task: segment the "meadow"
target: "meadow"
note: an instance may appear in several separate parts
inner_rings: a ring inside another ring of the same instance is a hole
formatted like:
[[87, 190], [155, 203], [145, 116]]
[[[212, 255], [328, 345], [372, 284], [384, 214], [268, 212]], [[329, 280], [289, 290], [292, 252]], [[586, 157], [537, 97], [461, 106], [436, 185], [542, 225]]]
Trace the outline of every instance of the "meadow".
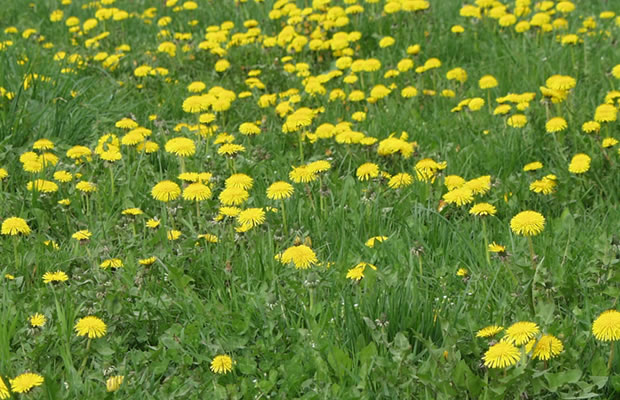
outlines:
[[618, 399], [620, 395], [620, 268], [620, 126], [617, 120], [620, 106], [620, 11], [615, 1], [439, 0], [35, 0], [2, 2], [0, 9], [0, 291], [0, 399]]

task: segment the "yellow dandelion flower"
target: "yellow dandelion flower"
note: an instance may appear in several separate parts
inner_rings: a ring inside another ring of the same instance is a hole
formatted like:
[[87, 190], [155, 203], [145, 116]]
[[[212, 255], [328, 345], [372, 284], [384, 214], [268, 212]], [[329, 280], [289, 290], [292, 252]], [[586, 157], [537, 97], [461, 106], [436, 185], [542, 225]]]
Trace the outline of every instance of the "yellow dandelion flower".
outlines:
[[309, 246], [303, 245], [288, 247], [281, 255], [280, 259], [281, 263], [286, 264], [293, 263], [297, 269], [305, 269], [309, 268], [312, 264], [316, 264], [318, 260], [315, 253]]
[[524, 322], [517, 322], [512, 325], [506, 329], [506, 342], [513, 343], [518, 346], [525, 344], [537, 334], [539, 333], [539, 328], [537, 324], [532, 322], [522, 321]]
[[366, 247], [373, 248], [377, 242], [383, 242], [389, 238], [386, 236], [376, 236], [369, 238], [365, 243]]
[[156, 184], [152, 189], [151, 194], [153, 198], [160, 201], [167, 202], [175, 199], [181, 194], [181, 190], [179, 186], [175, 183], [169, 180], [165, 180]]
[[516, 234], [526, 236], [535, 236], [544, 230], [545, 223], [545, 219], [543, 215], [534, 211], [528, 210], [519, 213], [511, 219], [510, 224], [511, 230]]
[[75, 325], [74, 328], [78, 336], [88, 336], [90, 339], [95, 338], [99, 338], [105, 335], [107, 330], [107, 326], [102, 320], [95, 316], [87, 316], [78, 320]]
[[170, 230], [168, 231], [167, 232], [167, 238], [169, 241], [173, 241], [179, 239], [182, 233], [181, 231], [177, 230]]
[[212, 194], [211, 189], [206, 185], [202, 183], [197, 182], [189, 185], [183, 190], [183, 196], [182, 194], [183, 199], [193, 201], [203, 201], [211, 198]]
[[66, 273], [62, 271], [57, 271], [55, 272], [48, 272], [44, 273], [43, 277], [43, 281], [45, 284], [52, 283], [65, 282], [69, 279]]
[[219, 198], [220, 202], [225, 205], [239, 205], [244, 203], [249, 197], [249, 193], [245, 190], [241, 188], [237, 187], [230, 187], [225, 189], [220, 193]]
[[0, 400], [8, 399], [10, 396], [9, 390], [1, 376], [0, 377]]
[[27, 223], [24, 219], [17, 217], [9, 217], [2, 222], [1, 231], [1, 235], [8, 235], [15, 236], [21, 234], [25, 235], [29, 235], [31, 231]]
[[615, 341], [620, 340], [620, 312], [614, 309], [603, 312], [603, 313], [598, 316], [592, 325], [592, 331], [596, 339], [602, 341]]
[[89, 240], [92, 235], [92, 234], [90, 231], [86, 230], [82, 230], [75, 232], [72, 236], [72, 238], [76, 240], [81, 241]]
[[494, 336], [498, 333], [502, 331], [504, 328], [503, 326], [493, 325], [480, 329], [476, 334], [476, 337], [480, 337], [485, 338]]
[[115, 258], [110, 258], [112, 259], [107, 259], [103, 261], [100, 265], [101, 269], [106, 269], [110, 268], [115, 269], [123, 267], [124, 265], [121, 259]]
[[240, 173], [234, 174], [227, 178], [225, 182], [225, 187], [227, 188], [231, 187], [240, 188], [244, 190], [250, 190], [253, 185], [253, 179], [249, 176], [245, 174]]
[[553, 133], [562, 131], [566, 129], [567, 127], [567, 123], [565, 119], [561, 117], [557, 117], [550, 119], [546, 124], [546, 131], [549, 133]]
[[476, 203], [469, 211], [469, 213], [473, 215], [480, 216], [485, 216], [489, 215], [491, 216], [495, 215], [497, 211], [495, 206], [492, 205], [488, 203]]
[[11, 391], [17, 393], [27, 393], [35, 387], [43, 385], [44, 380], [43, 376], [35, 373], [27, 372], [20, 375], [13, 379], [9, 380], [11, 387]]
[[252, 228], [262, 224], [265, 220], [265, 211], [261, 208], [249, 208], [242, 211], [238, 214], [236, 218], [239, 224]]
[[413, 183], [413, 176], [407, 173], [399, 173], [395, 175], [388, 181], [388, 186], [393, 189], [397, 189], [409, 186]]
[[538, 341], [534, 347], [533, 350], [532, 356], [534, 359], [547, 360], [556, 356], [561, 353], [564, 349], [562, 342], [553, 335], [545, 334]]
[[523, 171], [534, 171], [543, 168], [543, 164], [541, 162], [537, 161], [526, 164], [523, 168]]
[[318, 179], [316, 172], [304, 164], [303, 166], [293, 167], [293, 170], [289, 173], [289, 177], [293, 182], [298, 183], [306, 183], [311, 182]]
[[165, 146], [166, 152], [173, 154], [180, 157], [186, 157], [194, 155], [196, 150], [194, 141], [188, 138], [182, 137], [179, 137], [168, 140]]
[[232, 371], [232, 366], [233, 362], [231, 357], [227, 355], [217, 355], [212, 361], [210, 367], [211, 371], [220, 374], [225, 374]]
[[586, 154], [581, 153], [575, 155], [572, 159], [569, 165], [569, 172], [576, 174], [586, 173], [590, 168], [591, 158]]
[[457, 206], [461, 206], [472, 202], [474, 198], [473, 197], [473, 191], [469, 188], [463, 186], [449, 191], [442, 196], [444, 201], [449, 204], [456, 204]]
[[267, 189], [266, 193], [268, 198], [272, 200], [279, 200], [289, 198], [293, 194], [294, 190], [293, 186], [287, 182], [283, 181], [277, 181], [270, 185]]
[[106, 382], [106, 388], [107, 392], [114, 392], [118, 390], [122, 384], [124, 380], [124, 376], [120, 375], [115, 375], [117, 376], [112, 376], [107, 379]]
[[39, 328], [44, 326], [47, 320], [45, 316], [44, 315], [39, 313], [35, 313], [29, 317], [29, 321], [31, 326], [33, 327], [37, 327]]
[[484, 363], [485, 366], [491, 368], [504, 368], [516, 364], [520, 359], [521, 355], [519, 349], [509, 342], [499, 342], [490, 347], [483, 357]]

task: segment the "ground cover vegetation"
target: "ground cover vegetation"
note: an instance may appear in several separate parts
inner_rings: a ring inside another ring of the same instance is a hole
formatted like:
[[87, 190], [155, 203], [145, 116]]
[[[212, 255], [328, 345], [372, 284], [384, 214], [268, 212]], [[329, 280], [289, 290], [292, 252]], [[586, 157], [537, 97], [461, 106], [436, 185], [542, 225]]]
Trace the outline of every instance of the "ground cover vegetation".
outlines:
[[0, 11], [0, 255], [0, 399], [128, 398], [133, 399], [500, 399], [619, 398], [620, 358], [615, 354], [620, 336], [619, 290], [620, 224], [619, 194], [620, 18], [614, 1], [236, 0], [39, 0], [3, 2]]

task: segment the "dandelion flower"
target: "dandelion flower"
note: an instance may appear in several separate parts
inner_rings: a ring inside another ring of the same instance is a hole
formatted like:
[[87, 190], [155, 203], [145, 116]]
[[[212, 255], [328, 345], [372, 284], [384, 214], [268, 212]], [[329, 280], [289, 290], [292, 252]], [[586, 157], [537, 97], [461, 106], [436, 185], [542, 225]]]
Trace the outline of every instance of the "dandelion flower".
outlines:
[[58, 189], [58, 185], [54, 182], [41, 179], [36, 179], [38, 180], [27, 182], [27, 190], [31, 191], [34, 189], [39, 192], [44, 193], [55, 193]]
[[455, 175], [449, 175], [444, 178], [444, 183], [445, 185], [449, 191], [456, 189], [464, 185], [467, 182], [462, 177]]
[[241, 145], [230, 143], [226, 143], [219, 147], [217, 151], [219, 155], [233, 156], [240, 152], [244, 152], [245, 151], [245, 147]]
[[442, 197], [445, 202], [451, 204], [455, 204], [459, 206], [469, 203], [473, 201], [473, 191], [466, 187], [459, 187], [461, 188], [454, 189], [445, 193]]
[[485, 216], [489, 215], [491, 216], [495, 215], [497, 211], [495, 206], [492, 205], [488, 203], [477, 203], [470, 209], [469, 213], [473, 215], [480, 216]]
[[357, 281], [361, 280], [364, 276], [363, 271], [364, 273], [364, 267], [355, 267], [353, 268], [348, 270], [347, 275], [346, 273], [346, 278], [356, 281]]
[[152, 189], [151, 193], [153, 198], [160, 201], [167, 202], [175, 199], [181, 194], [181, 190], [179, 186], [175, 183], [168, 180], [164, 180], [155, 185]]
[[122, 211], [122, 215], [126, 215], [135, 216], [143, 214], [143, 212], [141, 209], [137, 208], [127, 208], [129, 209], [125, 209]]
[[554, 175], [548, 175], [539, 180], [532, 182], [529, 187], [530, 190], [536, 193], [541, 193], [545, 195], [553, 193], [557, 184], [556, 180]]
[[39, 374], [27, 372], [20, 375], [13, 379], [10, 379], [11, 391], [17, 393], [26, 393], [35, 387], [43, 385], [44, 380], [43, 376], [39, 375]]
[[217, 355], [212, 361], [210, 367], [211, 371], [220, 374], [225, 374], [232, 371], [232, 360], [230, 356], [226, 355]]
[[153, 256], [148, 258], [138, 260], [139, 264], [144, 265], [146, 266], [151, 265], [157, 261], [157, 257]]
[[107, 379], [106, 382], [106, 388], [107, 392], [113, 392], [117, 391], [120, 387], [124, 380], [124, 376], [120, 375], [115, 375], [117, 376], [112, 376]]
[[406, 173], [399, 173], [395, 175], [388, 181], [388, 186], [393, 189], [397, 189], [401, 188], [406, 187], [412, 184], [413, 180], [413, 178], [410, 174]]
[[160, 225], [160, 221], [155, 219], [151, 218], [144, 224], [149, 228], [154, 229], [158, 227]]
[[35, 327], [43, 327], [45, 324], [47, 320], [45, 316], [44, 315], [39, 313], [36, 313], [29, 317], [30, 326]]
[[476, 333], [476, 337], [480, 337], [485, 338], [494, 336], [498, 333], [502, 331], [504, 327], [496, 325], [492, 325], [481, 329]]
[[48, 272], [44, 273], [43, 278], [44, 284], [61, 282], [65, 282], [69, 279], [66, 273], [62, 271], [57, 271], [55, 272]]
[[266, 193], [268, 198], [272, 200], [279, 200], [289, 198], [293, 194], [294, 190], [293, 186], [287, 182], [283, 181], [277, 181], [270, 185], [267, 189]]
[[261, 133], [261, 129], [256, 124], [249, 122], [245, 122], [241, 124], [238, 131], [244, 135], [257, 135]]
[[512, 218], [510, 222], [511, 230], [516, 234], [526, 236], [535, 236], [544, 230], [545, 220], [543, 215], [534, 211], [529, 210], [521, 212]]
[[480, 89], [489, 89], [498, 86], [498, 82], [497, 82], [496, 78], [491, 75], [486, 75], [479, 79], [479, 85]]
[[603, 104], [596, 107], [594, 119], [597, 122], [612, 122], [616, 121], [617, 117], [617, 111], [616, 107], [612, 104]]
[[539, 333], [539, 328], [537, 324], [532, 322], [522, 321], [524, 322], [517, 322], [512, 325], [506, 329], [506, 338], [508, 342], [513, 343], [518, 346], [522, 345], [526, 343], [537, 334]]
[[314, 252], [311, 248], [307, 246], [302, 244], [302, 245], [290, 247], [283, 252], [279, 260], [284, 264], [293, 263], [297, 269], [305, 269], [309, 268], [312, 264], [316, 264], [318, 261]]
[[466, 182], [462, 187], [467, 188], [472, 191], [474, 195], [486, 194], [490, 190], [491, 186], [491, 175], [486, 175], [471, 180]]
[[489, 244], [488, 247], [488, 251], [494, 253], [504, 253], [506, 250], [505, 246], [492, 242], [494, 243]]
[[556, 356], [561, 353], [564, 349], [562, 342], [553, 335], [545, 334], [539, 339], [534, 348], [532, 355], [534, 359], [547, 360]]
[[179, 239], [182, 233], [181, 231], [172, 229], [174, 230], [169, 230], [167, 233], [167, 238], [169, 241], [173, 241]]
[[1, 376], [0, 378], [0, 399], [4, 400], [10, 397], [10, 394], [8, 388], [5, 383]]
[[209, 199], [212, 195], [210, 188], [202, 183], [193, 183], [187, 186], [183, 191], [183, 196], [182, 194], [183, 199], [193, 201], [203, 201]]
[[296, 183], [306, 183], [311, 182], [318, 179], [316, 172], [307, 166], [303, 165], [304, 166], [294, 167], [293, 169], [289, 174], [289, 178]]
[[365, 243], [366, 247], [373, 248], [377, 242], [383, 242], [389, 238], [386, 236], [376, 236], [369, 238]]
[[526, 164], [523, 168], [523, 171], [534, 171], [543, 168], [543, 164], [541, 162], [537, 161]]
[[82, 230], [75, 232], [72, 236], [72, 238], [76, 240], [81, 241], [89, 240], [92, 235], [92, 234], [90, 231], [86, 230]]
[[112, 268], [115, 269], [123, 267], [123, 263], [121, 259], [115, 258], [110, 258], [112, 259], [107, 259], [103, 261], [100, 265], [101, 268], [104, 269]]
[[244, 190], [248, 190], [252, 188], [253, 184], [253, 179], [249, 176], [245, 174], [239, 173], [238, 174], [234, 174], [227, 178], [225, 182], [225, 187], [227, 188], [231, 187], [240, 188]]
[[569, 165], [569, 172], [576, 174], [586, 173], [590, 168], [591, 158], [585, 154], [581, 153], [575, 155], [572, 159]]
[[195, 145], [194, 141], [188, 138], [182, 137], [179, 137], [168, 140], [165, 146], [166, 152], [173, 154], [180, 157], [186, 157], [191, 156], [195, 154]]
[[244, 226], [248, 226], [252, 228], [262, 224], [265, 220], [265, 211], [261, 208], [249, 208], [242, 211], [236, 216], [237, 220], [240, 224]]
[[219, 197], [220, 202], [225, 205], [239, 205], [245, 202], [249, 197], [249, 193], [245, 190], [241, 188], [235, 187], [225, 188], [220, 194]]
[[499, 342], [490, 347], [483, 357], [484, 363], [485, 366], [491, 368], [504, 368], [516, 364], [520, 358], [520, 353], [519, 349], [509, 342]]
[[582, 131], [586, 133], [590, 133], [597, 132], [600, 130], [600, 123], [595, 121], [588, 121], [582, 124]]
[[331, 165], [328, 161], [324, 160], [318, 160], [307, 164], [307, 168], [314, 173], [318, 173], [325, 172], [331, 169]]
[[566, 129], [567, 127], [567, 123], [565, 119], [561, 117], [557, 117], [550, 119], [546, 124], [546, 131], [549, 133], [553, 133], [562, 131]]
[[520, 128], [524, 127], [527, 123], [527, 118], [525, 115], [521, 114], [515, 114], [507, 119], [507, 124], [512, 127], [516, 128]]
[[592, 331], [596, 339], [602, 341], [615, 341], [620, 340], [620, 312], [613, 309], [605, 311], [596, 318], [592, 325]]
[[84, 193], [90, 193], [96, 191], [97, 188], [95, 184], [87, 181], [81, 181], [76, 184], [76, 189]]
[[21, 234], [25, 235], [29, 235], [31, 231], [27, 223], [24, 219], [17, 217], [9, 217], [2, 222], [1, 231], [1, 235], [9, 235], [13, 236]]
[[95, 316], [87, 316], [78, 320], [74, 327], [78, 336], [88, 336], [89, 339], [96, 338], [100, 338], [106, 334], [107, 326], [102, 320]]
[[607, 137], [603, 139], [601, 145], [603, 148], [607, 148], [615, 146], [617, 143], [618, 145], [618, 140], [612, 137]]

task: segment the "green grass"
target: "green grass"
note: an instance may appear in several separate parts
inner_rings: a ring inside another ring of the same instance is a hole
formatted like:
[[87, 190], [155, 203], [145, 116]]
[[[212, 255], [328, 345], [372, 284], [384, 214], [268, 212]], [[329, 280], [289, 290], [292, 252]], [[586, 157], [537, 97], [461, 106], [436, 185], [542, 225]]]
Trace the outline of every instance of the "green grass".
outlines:
[[[597, 341], [591, 324], [604, 310], [617, 309], [620, 253], [619, 221], [618, 146], [602, 148], [604, 137], [620, 139], [618, 122], [604, 122], [599, 133], [585, 134], [581, 127], [619, 84], [611, 71], [620, 61], [616, 48], [620, 21], [599, 16], [613, 6], [607, 1], [576, 2], [576, 10], [566, 15], [567, 29], [518, 33], [486, 15], [481, 20], [460, 17], [461, 1], [432, 2], [428, 11], [385, 13], [385, 2], [357, 2], [365, 12], [350, 15], [347, 25], [317, 29], [321, 14], [336, 15], [353, 3], [333, 0], [323, 9], [318, 1], [293, 1], [303, 17], [296, 27], [298, 37], [359, 32], [362, 38], [349, 44], [352, 60], [374, 58], [382, 62], [379, 71], [359, 72], [353, 85], [342, 82], [350, 69], [324, 83], [325, 94], [312, 95], [305, 91], [305, 75], [287, 71], [287, 64], [307, 63], [311, 77], [337, 70], [338, 51], [264, 45], [284, 30], [289, 17], [269, 18], [282, 2], [205, 1], [192, 11], [175, 9], [159, 2], [119, 0], [109, 5], [76, 0], [67, 6], [50, 0], [27, 3], [9, 2], [0, 10], [0, 43], [10, 40], [14, 45], [0, 46], [0, 86], [12, 95], [0, 98], [0, 166], [9, 173], [0, 185], [1, 220], [14, 216], [25, 218], [32, 232], [26, 236], [1, 235], [0, 377], [6, 384], [25, 371], [42, 375], [46, 381], [27, 395], [11, 394], [11, 398], [282, 399], [413, 399], [617, 398], [620, 387], [618, 354], [607, 367], [612, 343]], [[479, 329], [494, 324], [508, 327], [519, 320], [537, 322], [541, 332], [561, 339], [565, 350], [546, 363], [521, 350], [521, 361], [502, 370], [485, 367], [483, 356], [505, 333], [487, 339], [475, 337]], [[185, 171], [212, 173], [212, 197], [198, 205], [180, 198], [167, 203], [155, 200], [150, 191], [161, 180], [173, 180], [183, 189], [180, 159], [164, 149], [167, 140], [187, 136], [196, 142], [196, 154], [183, 160]], [[65, 153], [78, 144], [95, 150], [100, 137], [111, 132], [120, 139], [128, 132], [114, 125], [124, 117], [150, 130], [159, 150], [149, 155], [122, 144], [122, 159], [111, 164], [94, 153], [91, 160], [77, 165]], [[233, 91], [237, 96], [227, 111], [215, 112], [216, 135], [204, 139], [179, 124], [195, 125], [198, 117], [182, 110], [192, 81]], [[263, 208], [266, 221], [246, 232], [237, 232], [235, 218], [217, 218], [225, 180], [234, 172], [250, 175], [254, 183], [242, 208]], [[405, 133], [416, 146], [412, 157], [378, 155], [378, 144], [343, 144], [332, 138], [299, 137], [326, 123], [335, 124], [350, 120], [352, 129], [379, 141]], [[490, 190], [463, 207], [442, 202], [449, 174], [469, 180], [490, 174]], [[290, 88], [300, 91], [291, 108], [309, 107], [317, 112], [308, 128], [283, 134], [284, 118], [275, 109]], [[507, 116], [493, 115], [499, 97], [527, 91], [537, 95], [521, 113], [528, 117], [525, 128], [507, 126]], [[34, 173], [26, 171], [19, 159], [42, 137], [54, 142], [59, 162]], [[534, 260], [527, 240], [510, 229], [510, 219], [523, 210], [536, 210], [547, 219], [543, 232], [532, 238]], [[99, 7], [128, 11], [127, 20], [101, 20], [89, 33], [71, 33], [65, 23], [67, 17], [93, 18]], [[555, 105], [543, 99], [540, 88], [553, 75], [571, 75], [577, 82], [565, 101]], [[410, 186], [392, 190], [386, 178], [356, 179], [356, 168], [370, 161], [390, 176], [404, 171], [415, 178]], [[369, 91], [379, 83], [394, 90], [379, 101], [329, 101], [333, 89]], [[283, 251], [302, 242], [312, 248], [319, 262], [303, 270], [277, 260]], [[235, 25], [220, 44], [227, 54], [221, 57], [199, 47], [211, 27], [229, 20]], [[310, 183], [293, 183], [289, 177], [292, 168], [327, 159], [332, 167]], [[100, 317], [108, 327], [105, 336], [91, 340], [75, 335], [76, 320], [88, 315]], [[54, 171], [82, 174], [49, 193], [27, 191], [27, 183], [36, 179], [53, 180]], [[214, 140], [225, 131], [247, 150], [232, 159], [218, 154]], [[426, 157], [447, 165], [427, 182], [416, 179], [415, 164]], [[279, 180], [291, 181], [295, 193], [283, 202], [266, 198], [267, 187]], [[262, 31], [258, 40], [240, 46], [230, 42], [254, 18]], [[551, 195], [535, 194], [528, 186], [550, 173], [557, 176], [557, 187]], [[568, 172], [572, 157], [580, 152], [591, 156], [591, 168], [581, 175]], [[224, 353], [233, 359], [232, 372], [218, 375], [209, 369], [213, 358]], [[473, 203], [488, 202], [498, 208], [495, 216], [479, 217], [468, 214]], [[451, 111], [461, 100], [477, 96], [485, 100], [480, 111]], [[554, 134], [544, 131], [547, 119], [561, 115], [569, 128]], [[136, 77], [133, 70], [142, 65], [167, 69], [167, 75]], [[70, 277], [66, 283], [43, 284], [43, 273], [61, 270]], [[389, 79], [383, 75], [407, 57], [416, 66]], [[468, 80], [462, 84], [446, 79], [446, 73], [457, 66], [467, 70]], [[239, 132], [241, 123], [260, 121], [261, 134], [247, 137]], [[347, 272], [360, 262], [370, 263], [360, 281], [347, 279]], [[259, 70], [264, 89], [246, 87], [250, 70]], [[106, 379], [121, 374], [125, 380], [116, 392], [106, 392]], [[487, 91], [478, 87], [478, 80], [490, 73], [500, 84]], [[433, 56], [441, 60], [441, 67], [419, 73], [414, 71]], [[105, 66], [97, 54], [122, 54], [116, 67]], [[75, 188], [80, 179], [95, 183], [98, 190], [86, 195]], [[156, 50], [164, 40], [178, 44], [175, 57]], [[99, 264], [112, 257], [122, 259], [123, 268], [103, 269]], [[48, 319], [42, 328], [31, 327], [28, 318], [38, 312]], [[576, 33], [583, 43], [562, 46], [559, 36]], [[261, 108], [258, 101], [265, 94], [276, 94], [276, 104]], [[493, 241], [506, 247], [505, 253], [489, 254], [485, 246]], [[535, 160], [544, 163], [542, 170], [525, 172], [522, 166]], [[404, 99], [399, 92], [410, 85], [418, 89], [418, 96]], [[231, 63], [229, 70], [216, 73], [214, 65], [222, 57]], [[93, 235], [81, 243], [70, 236], [87, 228]], [[395, 45], [382, 49], [378, 42], [387, 34], [395, 39]], [[64, 11], [63, 21], [51, 22], [49, 16], [56, 8]], [[597, 28], [579, 31], [587, 17], [593, 17]], [[109, 32], [96, 46], [87, 46], [86, 39]], [[131, 218], [121, 212], [135, 206], [145, 213]], [[218, 236], [217, 244], [197, 238], [206, 232]], [[387, 235], [386, 241], [367, 247], [367, 239]], [[530, 13], [517, 19], [530, 20], [539, 10], [533, 2]], [[171, 228], [182, 232], [178, 240], [166, 239]], [[407, 47], [419, 43], [420, 54], [407, 55]], [[156, 229], [145, 226], [149, 217], [162, 221]], [[31, 73], [50, 79], [23, 83]], [[353, 121], [353, 112], [366, 111], [366, 120]], [[172, 18], [167, 27], [156, 24], [164, 15]], [[153, 19], [142, 15], [148, 7], [156, 7]], [[466, 29], [459, 35], [449, 31], [457, 23]], [[190, 40], [174, 38], [174, 33], [192, 33]], [[138, 263], [147, 257], [157, 257], [151, 266]], [[37, 31], [27, 39], [21, 35], [28, 27]], [[453, 90], [456, 97], [441, 97], [442, 90]]]

